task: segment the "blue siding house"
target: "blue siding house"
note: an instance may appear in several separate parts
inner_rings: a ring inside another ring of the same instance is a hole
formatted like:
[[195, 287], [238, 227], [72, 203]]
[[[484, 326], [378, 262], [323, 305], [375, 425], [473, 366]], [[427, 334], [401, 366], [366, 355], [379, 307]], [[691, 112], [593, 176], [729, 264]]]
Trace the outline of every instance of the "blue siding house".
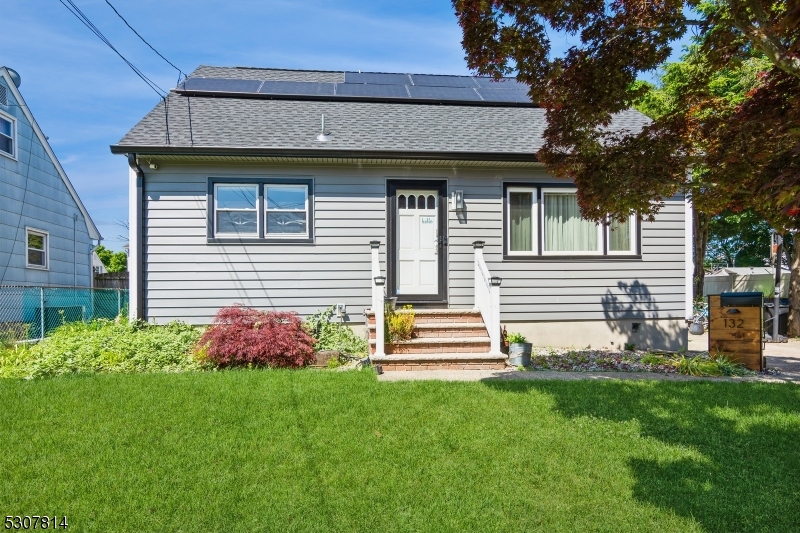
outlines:
[[101, 236], [27, 106], [18, 89], [20, 81], [18, 74], [9, 68], [0, 67], [0, 285], [91, 287], [92, 283], [92, 254], [94, 241], [99, 243]]

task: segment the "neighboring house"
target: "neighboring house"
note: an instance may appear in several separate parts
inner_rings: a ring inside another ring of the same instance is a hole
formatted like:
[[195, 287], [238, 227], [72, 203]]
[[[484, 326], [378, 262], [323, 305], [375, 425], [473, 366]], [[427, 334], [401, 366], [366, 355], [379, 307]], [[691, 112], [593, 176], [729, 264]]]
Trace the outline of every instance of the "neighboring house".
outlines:
[[91, 258], [93, 272], [96, 274], [104, 274], [108, 272], [106, 268], [96, 251], [93, 251], [92, 254], [92, 260]]
[[[435, 321], [435, 310], [464, 309], [464, 315], [445, 322], [468, 321], [477, 298], [485, 323], [494, 320], [486, 305], [499, 282], [499, 322], [510, 331], [521, 331], [537, 346], [620, 346], [624, 343], [676, 349], [687, 345], [685, 318], [691, 315], [691, 206], [681, 197], [668, 199], [654, 223], [630, 220], [612, 232], [580, 218], [573, 184], [550, 176], [536, 158], [546, 124], [543, 110], [528, 101], [527, 87], [512, 80], [498, 82], [473, 77], [209, 67], [201, 66], [110, 150], [127, 155], [130, 168], [131, 315], [159, 322], [180, 319], [207, 325], [220, 307], [239, 303], [263, 309], [293, 310], [305, 315], [338, 303], [345, 304], [350, 325], [364, 325], [364, 310], [371, 307], [376, 277], [386, 276], [386, 293], [419, 310], [418, 322]], [[648, 120], [632, 109], [616, 116], [611, 128], [639, 130]], [[452, 346], [434, 351], [482, 351]], [[379, 264], [373, 264], [372, 241], [376, 242]], [[492, 343], [500, 331], [490, 324]], [[435, 348], [431, 340], [420, 349]]]
[[99, 242], [101, 236], [82, 203], [19, 91], [19, 75], [11, 69], [0, 67], [0, 285], [90, 287], [92, 283], [92, 258], [93, 240]]

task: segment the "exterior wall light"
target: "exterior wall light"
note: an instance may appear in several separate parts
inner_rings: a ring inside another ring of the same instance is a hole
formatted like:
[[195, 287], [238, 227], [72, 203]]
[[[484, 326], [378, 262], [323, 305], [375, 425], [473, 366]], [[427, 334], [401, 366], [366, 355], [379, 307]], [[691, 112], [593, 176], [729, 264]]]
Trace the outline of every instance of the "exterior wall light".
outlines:
[[463, 190], [457, 190], [453, 192], [451, 198], [451, 210], [458, 212], [462, 212], [465, 210], [465, 206]]
[[386, 280], [386, 276], [377, 276], [373, 278], [376, 285], [381, 286], [385, 285]]
[[494, 276], [490, 278], [490, 285], [493, 286], [500, 286], [502, 282], [502, 278], [495, 276]]

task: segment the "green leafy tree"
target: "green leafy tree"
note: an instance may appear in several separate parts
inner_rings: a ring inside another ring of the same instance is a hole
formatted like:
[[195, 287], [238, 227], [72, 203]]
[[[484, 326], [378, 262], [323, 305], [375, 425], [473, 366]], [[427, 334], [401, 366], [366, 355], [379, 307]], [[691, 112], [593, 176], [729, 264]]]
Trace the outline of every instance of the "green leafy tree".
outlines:
[[114, 252], [101, 245], [96, 247], [95, 251], [108, 272], [122, 272], [127, 271], [127, 255], [123, 252]]
[[[651, 220], [674, 193], [691, 193], [703, 213], [753, 209], [773, 226], [787, 231], [800, 229], [800, 80], [800, 0], [623, 0], [590, 2], [570, 0], [452, 0], [462, 29], [468, 65], [482, 74], [498, 77], [516, 73], [517, 79], [530, 85], [530, 97], [545, 109], [547, 124], [538, 157], [555, 176], [574, 179], [583, 216], [600, 222], [608, 213], [622, 221], [632, 213]], [[605, 128], [617, 114], [646, 96], [652, 88], [634, 82], [640, 74], [660, 68], [672, 52], [671, 43], [683, 36], [689, 27], [695, 27], [697, 48], [690, 66], [680, 74], [686, 79], [669, 110], [639, 132], [613, 131]], [[756, 74], [756, 84], [739, 102], [720, 96], [712, 81], [724, 69], [740, 70], [755, 57], [767, 58], [768, 68]], [[800, 239], [795, 239], [792, 267], [790, 334], [800, 335]], [[550, 32], [566, 33], [574, 38], [574, 45], [561, 55], [551, 54]], [[692, 21], [687, 13], [697, 14]]]
[[707, 257], [711, 260], [717, 262], [721, 261], [732, 267], [764, 266], [769, 264], [771, 243], [770, 236], [770, 228], [768, 223], [752, 211], [737, 213], [727, 211], [712, 217], [709, 226], [709, 235]]

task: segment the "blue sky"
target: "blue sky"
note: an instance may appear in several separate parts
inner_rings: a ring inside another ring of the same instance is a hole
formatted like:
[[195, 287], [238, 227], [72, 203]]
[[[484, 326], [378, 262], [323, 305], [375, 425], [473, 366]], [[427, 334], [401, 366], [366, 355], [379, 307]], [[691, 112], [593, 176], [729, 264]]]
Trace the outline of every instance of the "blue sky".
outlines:
[[[330, 70], [360, 70], [452, 74], [468, 74], [460, 41], [460, 31], [449, 0], [362, 1], [200, 0], [110, 0], [121, 13], [160, 52], [188, 74], [199, 64]], [[110, 50], [56, 0], [3, 0], [3, 30], [0, 34], [0, 64], [16, 69], [22, 77], [21, 91], [104, 238], [104, 245], [119, 251], [126, 231], [115, 222], [127, 218], [127, 163], [122, 156], [111, 156], [108, 146], [116, 142], [159, 101], [157, 96]], [[127, 58], [164, 89], [175, 87], [178, 74], [143, 44], [102, 0], [75, 0], [77, 5]], [[553, 43], [556, 50], [567, 43]]]

